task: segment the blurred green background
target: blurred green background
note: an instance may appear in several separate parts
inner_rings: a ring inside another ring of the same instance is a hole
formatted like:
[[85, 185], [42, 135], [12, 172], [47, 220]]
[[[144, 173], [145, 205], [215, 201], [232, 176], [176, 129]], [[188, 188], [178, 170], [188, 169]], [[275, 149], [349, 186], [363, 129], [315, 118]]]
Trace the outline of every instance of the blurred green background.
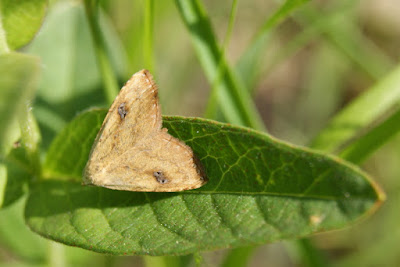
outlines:
[[[400, 63], [400, 6], [396, 0], [309, 1], [270, 31], [257, 56], [257, 63], [243, 81], [251, 90], [259, 112], [269, 132], [276, 137], [296, 144], [307, 145], [327, 123], [331, 117], [364, 91], [378, 82]], [[324, 264], [336, 266], [400, 266], [400, 229], [398, 225], [400, 200], [400, 139], [396, 136], [362, 165], [387, 192], [387, 200], [376, 213], [348, 229], [316, 235], [301, 245], [288, 241], [251, 248], [206, 252], [183, 258], [119, 257], [106, 256], [50, 242], [30, 232], [24, 224], [22, 216], [23, 199], [16, 204], [0, 210], [0, 266], [92, 266], [180, 266], [201, 264], [207, 266], [306, 266], [307, 262], [302, 256], [308, 245], [315, 247], [316, 257], [324, 257]], [[146, 1], [104, 0], [99, 2], [103, 11], [99, 17], [108, 53], [120, 86], [135, 72], [146, 67], [151, 70], [159, 86], [163, 114], [203, 117], [211, 87], [199, 63], [188, 33], [174, 1], [154, 1], [153, 42], [152, 55], [148, 58], [144, 36], [147, 25], [144, 14]], [[42, 77], [33, 108], [42, 133], [42, 147], [47, 148], [53, 138], [78, 112], [94, 106], [108, 107], [102, 87], [102, 78], [98, 69], [89, 28], [82, 1], [51, 1], [40, 33], [22, 51], [40, 56], [42, 60]], [[229, 41], [225, 47], [225, 54], [230, 66], [235, 66], [263, 24], [283, 2], [271, 1], [238, 1], [237, 11]], [[231, 2], [204, 0], [203, 4], [211, 21], [219, 43], [223, 44], [230, 20]]]

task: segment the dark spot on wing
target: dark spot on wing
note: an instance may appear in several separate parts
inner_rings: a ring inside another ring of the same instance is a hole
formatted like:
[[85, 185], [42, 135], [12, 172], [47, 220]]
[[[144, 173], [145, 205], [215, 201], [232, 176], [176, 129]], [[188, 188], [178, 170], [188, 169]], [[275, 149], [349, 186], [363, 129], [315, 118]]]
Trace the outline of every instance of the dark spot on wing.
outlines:
[[166, 178], [163, 173], [164, 172], [158, 171], [157, 171], [153, 173], [153, 175], [160, 184], [163, 184], [168, 183], [168, 179], [166, 179]]
[[122, 120], [123, 119], [126, 117], [127, 113], [127, 111], [125, 107], [125, 105], [127, 104], [123, 103], [118, 107], [118, 112]]

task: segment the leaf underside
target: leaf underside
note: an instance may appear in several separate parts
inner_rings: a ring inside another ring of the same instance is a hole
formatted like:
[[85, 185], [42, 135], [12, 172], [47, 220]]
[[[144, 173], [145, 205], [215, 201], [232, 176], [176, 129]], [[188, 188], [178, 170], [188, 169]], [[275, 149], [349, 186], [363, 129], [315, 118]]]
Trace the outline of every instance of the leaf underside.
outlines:
[[383, 195], [367, 176], [356, 168], [335, 158], [286, 144], [267, 135], [252, 130], [206, 120], [175, 117], [164, 117], [164, 127], [168, 128], [170, 134], [184, 141], [191, 147], [204, 166], [209, 182], [200, 189], [175, 193], [151, 193], [116, 191], [103, 188], [82, 186], [80, 182], [82, 170], [86, 162], [91, 146], [107, 110], [91, 110], [80, 115], [55, 139], [48, 153], [44, 169], [47, 179], [36, 184], [28, 199], [25, 214], [28, 225], [36, 232], [48, 238], [67, 244], [109, 254], [181, 255], [197, 251], [264, 243], [273, 241], [300, 237], [345, 226], [369, 212], [382, 200]]

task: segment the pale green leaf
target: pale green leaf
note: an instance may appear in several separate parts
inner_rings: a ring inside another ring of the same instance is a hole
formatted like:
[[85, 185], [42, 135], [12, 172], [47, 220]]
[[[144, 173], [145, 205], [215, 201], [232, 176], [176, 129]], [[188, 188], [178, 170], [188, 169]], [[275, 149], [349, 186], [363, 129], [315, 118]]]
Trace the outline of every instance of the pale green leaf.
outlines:
[[48, 1], [46, 0], [0, 0], [0, 16], [2, 19], [2, 23], [5, 34], [6, 41], [9, 47], [14, 50], [23, 46], [30, 42], [38, 31], [43, 21], [47, 9]]

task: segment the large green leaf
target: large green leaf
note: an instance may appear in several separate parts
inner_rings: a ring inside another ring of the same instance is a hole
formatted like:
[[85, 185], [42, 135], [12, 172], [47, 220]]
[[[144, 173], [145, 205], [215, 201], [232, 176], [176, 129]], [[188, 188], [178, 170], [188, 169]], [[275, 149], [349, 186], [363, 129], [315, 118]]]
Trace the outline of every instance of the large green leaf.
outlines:
[[16, 49], [27, 44], [34, 36], [39, 29], [44, 18], [48, 3], [48, 0], [0, 0], [0, 15], [5, 33], [6, 40], [8, 45], [11, 49]]
[[115, 254], [139, 254], [162, 255], [183, 254], [196, 251], [263, 243], [304, 236], [314, 233], [346, 226], [375, 208], [383, 200], [383, 195], [366, 174], [355, 167], [336, 158], [286, 144], [260, 132], [207, 120], [176, 117], [164, 117], [164, 126], [168, 128], [170, 133], [190, 145], [205, 167], [209, 182], [200, 189], [175, 193], [149, 193], [117, 191], [96, 187], [81, 186], [81, 173], [88, 156], [89, 151], [107, 110], [93, 110], [81, 114], [62, 131], [51, 146], [44, 167], [44, 172], [48, 179], [38, 183], [33, 187], [27, 203], [25, 214], [28, 225], [35, 231], [48, 238], [68, 244], [100, 252]]

